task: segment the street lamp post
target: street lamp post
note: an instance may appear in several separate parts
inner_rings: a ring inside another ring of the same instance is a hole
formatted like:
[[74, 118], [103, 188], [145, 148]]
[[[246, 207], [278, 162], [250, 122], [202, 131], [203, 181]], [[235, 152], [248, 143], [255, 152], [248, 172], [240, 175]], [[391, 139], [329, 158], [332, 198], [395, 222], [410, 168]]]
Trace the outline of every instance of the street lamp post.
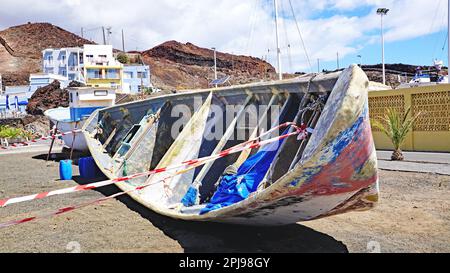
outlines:
[[385, 8], [380, 8], [377, 10], [377, 14], [380, 15], [381, 19], [381, 29], [382, 55], [382, 62], [383, 84], [386, 84], [385, 64], [385, 55], [384, 38], [383, 21], [383, 17], [386, 16], [389, 11], [389, 9]]

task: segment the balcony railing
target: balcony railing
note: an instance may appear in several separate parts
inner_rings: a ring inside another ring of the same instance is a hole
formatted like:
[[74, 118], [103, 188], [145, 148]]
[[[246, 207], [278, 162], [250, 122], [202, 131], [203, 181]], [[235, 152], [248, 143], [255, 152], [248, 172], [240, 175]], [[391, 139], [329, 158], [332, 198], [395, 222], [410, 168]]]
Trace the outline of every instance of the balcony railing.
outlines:
[[50, 61], [46, 60], [45, 62], [44, 60], [44, 66], [47, 67], [53, 67], [54, 65], [54, 61]]

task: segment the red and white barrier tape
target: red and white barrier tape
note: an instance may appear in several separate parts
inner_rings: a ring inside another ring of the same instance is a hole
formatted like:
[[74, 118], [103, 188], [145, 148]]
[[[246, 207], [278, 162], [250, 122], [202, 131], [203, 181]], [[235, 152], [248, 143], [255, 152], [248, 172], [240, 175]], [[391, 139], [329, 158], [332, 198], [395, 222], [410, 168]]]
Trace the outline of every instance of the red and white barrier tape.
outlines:
[[[161, 168], [146, 172], [135, 174], [130, 176], [122, 177], [111, 180], [104, 181], [62, 189], [34, 194], [26, 196], [0, 200], [0, 207], [5, 207], [10, 205], [29, 201], [42, 199], [53, 196], [66, 194], [90, 190], [126, 181], [151, 175], [176, 170], [185, 167], [189, 167], [199, 163], [203, 165], [207, 163], [229, 155], [240, 152], [244, 150], [256, 148], [255, 142], [262, 137], [272, 133], [277, 130], [284, 127], [293, 126], [296, 130], [295, 134], [304, 133], [305, 128], [299, 128], [293, 123], [285, 123], [274, 128], [268, 131], [256, 138], [237, 145], [218, 154], [198, 159], [190, 160], [177, 165]], [[282, 136], [271, 139], [275, 141], [280, 140], [284, 137], [288, 137], [293, 134]]]
[[12, 144], [6, 147], [7, 146], [0, 146], [0, 150], [8, 150], [12, 148], [16, 148], [20, 147], [29, 146], [32, 144], [34, 144], [41, 141], [52, 140], [57, 139], [57, 138], [73, 134], [77, 134], [82, 132], [81, 128], [76, 130], [74, 130], [57, 134], [46, 136], [32, 140], [29, 141]]
[[[82, 191], [90, 190], [105, 186], [122, 182], [154, 174], [166, 172], [184, 167], [190, 167], [190, 169], [206, 164], [207, 162], [214, 161], [232, 154], [238, 153], [248, 149], [252, 149], [259, 148], [264, 146], [290, 137], [296, 135], [302, 136], [304, 139], [307, 135], [307, 130], [303, 124], [301, 128], [292, 123], [286, 123], [275, 128], [263, 134], [254, 140], [247, 141], [245, 145], [240, 144], [224, 151], [218, 154], [198, 159], [186, 161], [179, 165], [162, 168], [121, 178], [84, 185], [48, 192], [21, 197], [2, 200], [0, 200], [0, 207], [4, 207], [13, 204], [34, 200], [41, 199], [52, 196], [65, 194]], [[181, 170], [174, 174], [165, 178], [158, 182], [137, 187], [129, 191], [123, 192], [107, 197], [102, 198], [94, 201], [75, 206], [63, 208], [51, 213], [41, 216], [28, 218], [20, 220], [16, 220], [0, 224], [0, 229], [3, 228], [53, 216], [59, 215], [77, 209], [108, 200], [126, 194], [146, 188], [154, 184], [160, 183], [169, 178], [177, 175], [186, 171], [187, 170]], [[262, 136], [270, 133], [277, 129], [290, 126], [296, 129], [294, 132], [277, 137], [262, 141], [259, 140]]]

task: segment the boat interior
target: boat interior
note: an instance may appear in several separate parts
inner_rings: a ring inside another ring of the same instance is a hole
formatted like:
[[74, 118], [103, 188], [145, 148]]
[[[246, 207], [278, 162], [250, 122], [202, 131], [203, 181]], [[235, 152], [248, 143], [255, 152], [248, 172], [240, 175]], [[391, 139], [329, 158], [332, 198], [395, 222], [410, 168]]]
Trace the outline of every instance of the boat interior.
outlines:
[[[110, 178], [121, 177], [179, 164], [186, 161], [211, 156], [255, 138], [270, 129], [287, 122], [294, 122], [299, 125], [304, 124], [313, 130], [318, 121], [339, 73], [317, 75], [278, 82], [196, 91], [189, 91], [103, 109], [93, 114], [85, 124], [84, 131], [90, 150], [100, 169]], [[144, 185], [148, 185], [145, 189], [129, 194], [147, 205], [178, 211], [177, 213], [198, 215], [207, 205], [218, 189], [224, 174], [238, 174], [246, 163], [252, 165], [245, 172], [257, 172], [260, 177], [253, 190], [261, 191], [268, 187], [301, 163], [303, 152], [310, 138], [299, 140], [296, 135], [271, 145], [272, 155], [268, 163], [252, 159], [260, 153], [267, 151], [268, 147], [242, 151], [216, 160], [194, 168], [186, 168], [130, 180], [120, 187], [125, 191]], [[200, 198], [196, 203], [186, 206], [181, 202], [193, 185], [197, 185]], [[262, 140], [292, 132], [295, 128], [287, 127], [264, 137]]]

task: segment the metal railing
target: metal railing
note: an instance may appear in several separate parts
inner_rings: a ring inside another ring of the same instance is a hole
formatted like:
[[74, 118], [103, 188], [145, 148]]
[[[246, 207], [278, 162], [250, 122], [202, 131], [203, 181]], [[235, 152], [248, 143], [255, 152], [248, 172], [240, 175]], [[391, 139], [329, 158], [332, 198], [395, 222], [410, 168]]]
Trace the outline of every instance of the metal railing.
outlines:
[[25, 113], [13, 111], [8, 111], [10, 112], [0, 112], [0, 119], [12, 119], [25, 117], [27, 114]]

